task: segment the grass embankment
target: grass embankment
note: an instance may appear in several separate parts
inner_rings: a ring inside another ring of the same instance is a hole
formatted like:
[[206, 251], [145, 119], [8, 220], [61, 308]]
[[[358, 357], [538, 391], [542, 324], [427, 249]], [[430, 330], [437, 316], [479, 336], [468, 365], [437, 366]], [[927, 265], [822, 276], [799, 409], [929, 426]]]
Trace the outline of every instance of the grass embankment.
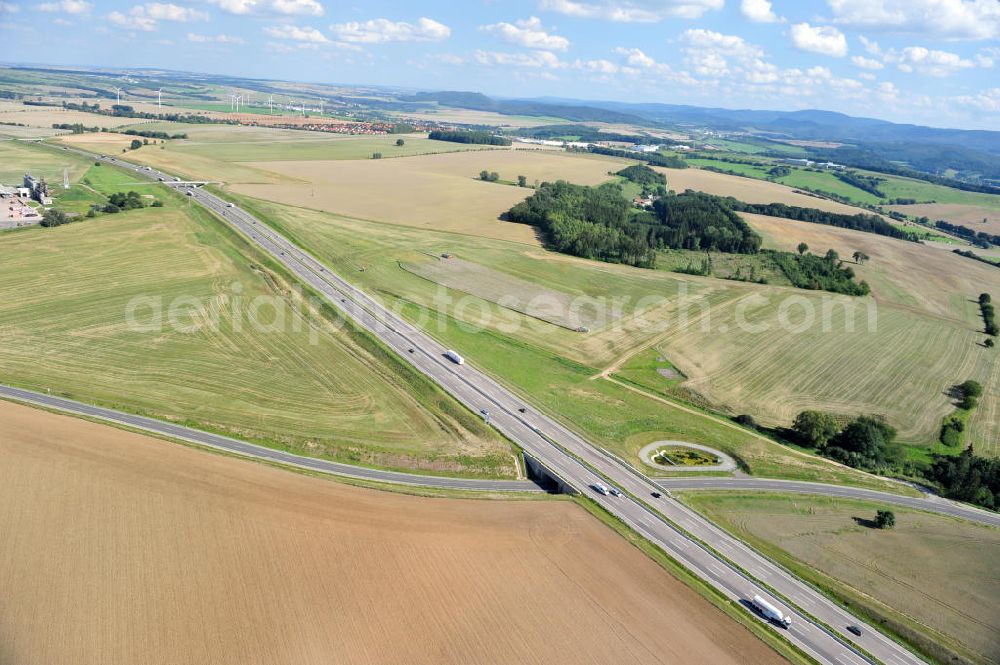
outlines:
[[[516, 461], [508, 444], [473, 415], [362, 332], [338, 324], [333, 312], [302, 300], [285, 274], [241, 237], [183, 198], [161, 189], [167, 206], [87, 219], [55, 229], [27, 229], [0, 239], [6, 260], [0, 265], [2, 299], [0, 337], [6, 350], [0, 381], [173, 421], [300, 453], [364, 465], [443, 474], [512, 476]], [[130, 303], [136, 303], [137, 329], [126, 320]], [[98, 181], [129, 187], [103, 172]]]
[[687, 492], [680, 494], [683, 500], [861, 617], [878, 626], [936, 662], [994, 662], [1000, 646], [1000, 628], [994, 608], [1000, 600], [1000, 587], [992, 570], [993, 553], [1000, 544], [1000, 530], [938, 515], [894, 507], [896, 527], [888, 531], [870, 527], [876, 511], [886, 507], [875, 503], [810, 496], [783, 496], [767, 493]]

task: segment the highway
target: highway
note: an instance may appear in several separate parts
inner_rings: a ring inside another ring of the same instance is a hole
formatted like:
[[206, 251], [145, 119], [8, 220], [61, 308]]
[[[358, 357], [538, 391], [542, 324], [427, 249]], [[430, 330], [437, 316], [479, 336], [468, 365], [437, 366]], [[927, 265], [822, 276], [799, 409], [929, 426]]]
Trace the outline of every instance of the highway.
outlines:
[[[458, 365], [445, 358], [444, 346], [400, 318], [325, 266], [322, 262], [240, 208], [203, 189], [175, 183], [170, 175], [108, 157], [101, 158], [155, 180], [160, 179], [210, 210], [282, 264], [292, 274], [327, 299], [347, 318], [377, 336], [381, 342], [438, 384], [475, 413], [488, 409], [492, 425], [571, 487], [590, 496], [604, 508], [734, 602], [761, 595], [793, 618], [789, 629], [772, 628], [819, 662], [847, 665], [874, 661], [895, 665], [922, 663], [920, 658], [840, 608], [810, 586], [677, 501], [651, 496], [662, 489], [643, 474], [611, 457], [545, 414], [538, 413], [512, 392], [470, 364]], [[624, 497], [603, 496], [590, 489], [599, 483], [621, 489]], [[846, 630], [849, 625], [861, 626], [862, 636], [855, 636]]]
[[[253, 458], [356, 479], [421, 487], [478, 491], [538, 492], [543, 491], [536, 483], [528, 480], [510, 480], [455, 478], [368, 468], [298, 455], [156, 419], [83, 403], [74, 400], [0, 384], [0, 397], [44, 407], [73, 415], [88, 417]], [[1000, 528], [1000, 514], [928, 494], [916, 498], [861, 488], [803, 481], [744, 477], [697, 476], [655, 480], [666, 491], [764, 491], [800, 493], [892, 504], [964, 519]]]

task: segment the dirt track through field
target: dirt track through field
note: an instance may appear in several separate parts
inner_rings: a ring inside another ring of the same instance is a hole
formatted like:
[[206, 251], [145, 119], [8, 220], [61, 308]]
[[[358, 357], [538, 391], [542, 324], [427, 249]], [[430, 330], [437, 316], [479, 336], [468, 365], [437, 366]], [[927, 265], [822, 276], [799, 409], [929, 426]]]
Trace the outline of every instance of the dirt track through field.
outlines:
[[200, 451], [87, 422], [0, 401], [0, 450], [6, 474], [0, 486], [0, 589], [0, 663], [95, 663], [276, 664], [297, 663], [779, 663], [777, 655], [574, 504], [554, 501], [514, 502], [419, 498], [355, 488]]

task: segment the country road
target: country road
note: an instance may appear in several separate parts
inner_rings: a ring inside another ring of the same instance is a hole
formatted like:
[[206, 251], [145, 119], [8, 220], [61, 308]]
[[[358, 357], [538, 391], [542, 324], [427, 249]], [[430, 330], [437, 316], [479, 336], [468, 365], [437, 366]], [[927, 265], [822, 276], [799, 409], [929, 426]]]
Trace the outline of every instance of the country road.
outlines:
[[[8, 399], [71, 414], [95, 419], [244, 456], [349, 478], [417, 487], [492, 492], [538, 492], [543, 491], [536, 483], [526, 480], [478, 479], [436, 476], [363, 467], [299, 455], [161, 420], [88, 404], [65, 398], [0, 384], [0, 399]], [[744, 491], [789, 492], [886, 503], [964, 519], [1000, 528], [1000, 514], [995, 513], [927, 494], [920, 497], [911, 497], [861, 488], [820, 483], [777, 479], [741, 477], [697, 476], [683, 478], [655, 479], [658, 485], [667, 491]]]
[[[200, 187], [174, 182], [173, 176], [111, 157], [100, 158], [186, 193], [189, 199], [216, 213], [223, 221], [247, 237], [356, 324], [368, 330], [404, 360], [429, 377], [474, 412], [489, 410], [492, 425], [570, 487], [589, 495], [597, 503], [729, 599], [738, 603], [759, 594], [793, 619], [788, 629], [772, 628], [817, 661], [844, 665], [871, 662], [899, 665], [925, 661], [855, 617], [780, 566], [677, 501], [651, 495], [663, 488], [644, 475], [611, 457], [557, 421], [534, 410], [519, 397], [471, 364], [457, 365], [446, 358], [444, 346], [391, 312], [369, 295], [331, 271], [321, 261], [245, 211]], [[622, 497], [594, 493], [592, 488], [600, 483], [623, 491]], [[847, 626], [861, 626], [860, 637], [848, 631]]]

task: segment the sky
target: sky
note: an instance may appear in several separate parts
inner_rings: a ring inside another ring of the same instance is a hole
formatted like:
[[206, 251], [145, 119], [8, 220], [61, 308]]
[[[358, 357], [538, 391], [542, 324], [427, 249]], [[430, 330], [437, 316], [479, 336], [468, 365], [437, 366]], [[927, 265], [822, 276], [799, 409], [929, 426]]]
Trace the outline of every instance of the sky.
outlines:
[[144, 67], [312, 82], [396, 86], [433, 90], [473, 90], [500, 97], [553, 97], [782, 110], [818, 108], [915, 124], [1000, 130], [1000, 0], [490, 0], [344, 3], [331, 0], [177, 0], [157, 2], [126, 0], [0, 0], [0, 61], [131, 68]]

